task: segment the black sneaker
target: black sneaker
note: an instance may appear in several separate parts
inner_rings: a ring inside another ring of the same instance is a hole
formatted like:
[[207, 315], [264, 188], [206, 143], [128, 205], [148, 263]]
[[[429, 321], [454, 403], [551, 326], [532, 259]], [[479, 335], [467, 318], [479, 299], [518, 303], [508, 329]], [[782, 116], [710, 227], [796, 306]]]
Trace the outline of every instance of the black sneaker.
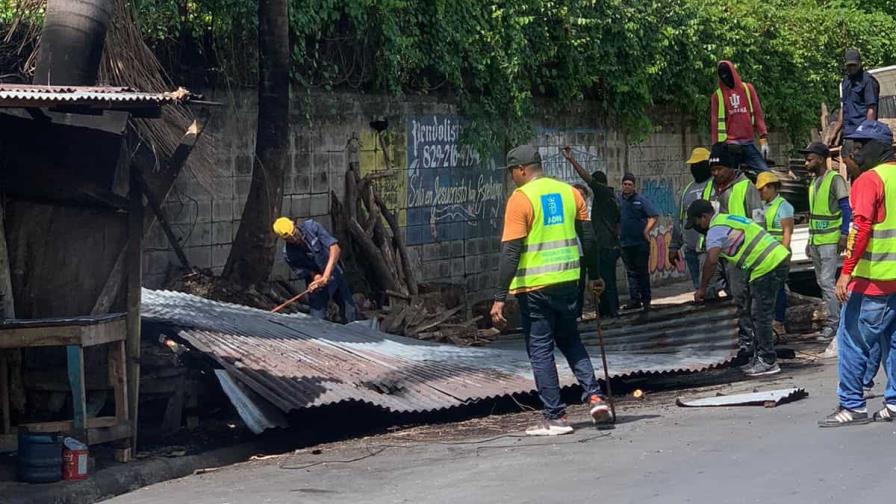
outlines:
[[761, 358], [756, 358], [753, 366], [745, 371], [745, 374], [750, 377], [766, 376], [776, 374], [782, 371], [777, 363], [769, 363]]
[[738, 352], [736, 356], [732, 362], [732, 367], [742, 367], [746, 365], [753, 366], [754, 353], [753, 351], [744, 347], [741, 347]]
[[628, 303], [620, 308], [623, 310], [635, 310], [640, 309], [642, 308], [642, 304], [640, 301], [636, 302], [633, 301]]
[[818, 426], [823, 428], [832, 427], [838, 427], [850, 425], [858, 425], [867, 424], [872, 421], [867, 412], [858, 412], [846, 408], [840, 407], [836, 411], [818, 422]]
[[889, 405], [885, 405], [884, 408], [879, 411], [874, 413], [873, 417], [873, 421], [878, 422], [892, 422], [896, 417], [896, 405], [893, 405], [893, 410]]

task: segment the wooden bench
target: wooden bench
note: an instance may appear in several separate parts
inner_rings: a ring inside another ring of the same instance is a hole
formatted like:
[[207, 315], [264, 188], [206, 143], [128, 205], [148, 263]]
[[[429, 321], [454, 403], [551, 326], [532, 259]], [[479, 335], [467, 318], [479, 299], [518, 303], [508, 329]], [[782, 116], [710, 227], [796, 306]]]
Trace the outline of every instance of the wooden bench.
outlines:
[[[131, 438], [131, 425], [128, 414], [126, 358], [126, 318], [124, 312], [106, 315], [62, 318], [23, 320], [7, 320], [0, 323], [0, 349], [28, 348], [62, 346], [66, 348], [68, 382], [72, 393], [73, 420], [22, 424], [18, 426], [32, 432], [59, 432], [71, 435], [90, 445]], [[108, 345], [108, 379], [114, 394], [115, 416], [88, 418], [84, 361], [84, 347]], [[0, 381], [0, 406], [6, 419], [9, 415], [9, 401], [8, 381], [5, 376]], [[8, 431], [0, 433], [5, 439], [0, 444], [5, 448], [15, 441], [15, 433], [8, 427], [3, 428]]]

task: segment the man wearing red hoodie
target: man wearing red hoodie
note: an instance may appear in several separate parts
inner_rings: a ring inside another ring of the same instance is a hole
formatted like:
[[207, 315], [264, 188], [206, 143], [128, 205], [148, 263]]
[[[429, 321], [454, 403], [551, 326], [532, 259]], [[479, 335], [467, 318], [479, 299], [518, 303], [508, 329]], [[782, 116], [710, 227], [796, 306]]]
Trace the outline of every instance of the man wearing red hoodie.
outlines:
[[[759, 172], [769, 170], [766, 161], [768, 156], [767, 129], [759, 98], [753, 85], [742, 81], [733, 63], [729, 61], [720, 61], [717, 67], [719, 78], [719, 87], [711, 97], [711, 144], [721, 142], [731, 145], [740, 145], [740, 149], [731, 149], [737, 158], [738, 164], [745, 164]], [[760, 146], [758, 150], [753, 140], [758, 134]]]

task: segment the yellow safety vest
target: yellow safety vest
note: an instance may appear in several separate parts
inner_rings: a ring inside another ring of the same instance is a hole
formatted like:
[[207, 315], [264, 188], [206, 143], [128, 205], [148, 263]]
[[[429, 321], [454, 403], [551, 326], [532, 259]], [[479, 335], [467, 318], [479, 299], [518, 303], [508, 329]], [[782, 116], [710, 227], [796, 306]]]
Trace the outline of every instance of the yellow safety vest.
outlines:
[[783, 227], [775, 227], [775, 219], [781, 205], [785, 200], [782, 196], [778, 195], [772, 201], [770, 205], [766, 208], [765, 213], [766, 231], [776, 239], [777, 241], [782, 242], [784, 233]]
[[[745, 179], [737, 183], [732, 187], [727, 204], [727, 213], [733, 215], [740, 215], [749, 218], [746, 214], [746, 193], [750, 181]], [[702, 200], [712, 201], [712, 197], [714, 190], [714, 179], [710, 178], [707, 183], [703, 191]], [[705, 243], [705, 237], [701, 236], [698, 241], [698, 250], [703, 250]], [[719, 210], [721, 209], [721, 201], [720, 203]]]
[[[724, 101], [724, 95], [720, 87], [716, 90], [717, 102], [717, 122], [718, 142], [725, 142], [727, 139], [726, 112], [726, 107]], [[748, 104], [751, 118], [751, 124], [755, 125], [755, 119], [754, 110], [752, 102], [752, 96], [746, 83], [742, 83]]]
[[[733, 185], [727, 204], [727, 213], [731, 215], [739, 215], [748, 218], [752, 218], [746, 214], [746, 195], [750, 182], [747, 178]], [[714, 180], [710, 178], [703, 192], [703, 199], [711, 201], [714, 189]]]
[[572, 281], [578, 281], [580, 274], [580, 262], [577, 236], [575, 228], [576, 207], [572, 185], [549, 178], [543, 177], [529, 182], [516, 190], [522, 192], [530, 202], [534, 211], [532, 225], [525, 239], [523, 249], [516, 274], [510, 285], [510, 292], [514, 293], [526, 290], [534, 290], [547, 286]]
[[872, 226], [872, 234], [866, 249], [853, 271], [853, 276], [871, 280], [886, 281], [896, 280], [896, 210], [896, 164], [879, 165], [872, 170], [880, 176], [884, 186], [884, 203], [887, 210], [885, 220]]
[[838, 243], [840, 236], [840, 228], [842, 221], [842, 213], [838, 205], [830, 209], [830, 195], [835, 177], [840, 177], [839, 173], [829, 170], [822, 177], [821, 181], [817, 186], [814, 180], [810, 183], [809, 192], [809, 206], [810, 210], [809, 221], [810, 242], [814, 245], [829, 245]]
[[710, 224], [710, 229], [717, 226], [725, 226], [742, 231], [744, 235], [743, 241], [734, 255], [727, 255], [725, 248], [721, 249], [721, 256], [737, 267], [750, 273], [749, 281], [752, 282], [770, 272], [790, 257], [790, 252], [759, 225], [745, 217], [726, 214], [716, 214]]

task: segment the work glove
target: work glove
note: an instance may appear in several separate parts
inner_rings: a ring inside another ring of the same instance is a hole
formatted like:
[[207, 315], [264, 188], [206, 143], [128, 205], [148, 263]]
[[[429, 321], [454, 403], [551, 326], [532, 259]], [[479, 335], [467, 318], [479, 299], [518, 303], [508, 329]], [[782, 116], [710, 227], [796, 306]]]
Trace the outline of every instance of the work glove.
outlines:
[[769, 156], [769, 151], [770, 151], [767, 140], [766, 138], [760, 138], [759, 143], [760, 141], [760, 151], [762, 156], [764, 160], [768, 160]]

